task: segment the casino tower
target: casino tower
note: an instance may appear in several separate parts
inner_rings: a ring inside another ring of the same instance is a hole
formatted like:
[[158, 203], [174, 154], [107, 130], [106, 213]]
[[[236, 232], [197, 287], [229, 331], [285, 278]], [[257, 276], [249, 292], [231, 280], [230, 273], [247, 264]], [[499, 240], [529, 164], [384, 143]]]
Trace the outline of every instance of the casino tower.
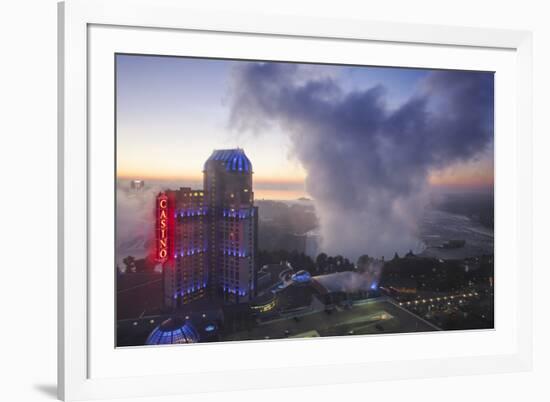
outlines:
[[165, 238], [163, 244], [168, 244], [170, 258], [163, 261], [165, 305], [174, 309], [199, 299], [205, 298], [231, 304], [248, 302], [255, 296], [256, 282], [258, 219], [258, 211], [254, 204], [254, 195], [252, 185], [252, 164], [242, 149], [215, 150], [204, 164], [203, 176], [204, 190], [194, 190], [190, 188], [182, 188], [161, 193], [158, 197], [168, 198], [169, 211], [168, 234], [168, 243]]

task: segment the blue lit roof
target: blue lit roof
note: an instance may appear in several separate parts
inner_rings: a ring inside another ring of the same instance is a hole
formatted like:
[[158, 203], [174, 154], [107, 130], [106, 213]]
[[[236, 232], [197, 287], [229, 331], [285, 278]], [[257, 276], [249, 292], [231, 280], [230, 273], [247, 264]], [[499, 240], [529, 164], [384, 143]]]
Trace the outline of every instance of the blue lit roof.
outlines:
[[250, 161], [244, 152], [244, 150], [240, 148], [235, 149], [215, 150], [213, 152], [206, 162], [207, 163], [212, 160], [217, 161], [223, 161], [225, 165], [227, 171], [248, 172], [252, 173], [252, 165]]
[[310, 281], [311, 279], [311, 274], [308, 272], [304, 270], [301, 270], [296, 273], [292, 275], [291, 279], [296, 282], [301, 283], [305, 283]]
[[196, 331], [190, 323], [178, 319], [170, 318], [155, 328], [148, 337], [145, 343], [147, 345], [177, 344], [196, 343], [199, 341], [199, 337]]

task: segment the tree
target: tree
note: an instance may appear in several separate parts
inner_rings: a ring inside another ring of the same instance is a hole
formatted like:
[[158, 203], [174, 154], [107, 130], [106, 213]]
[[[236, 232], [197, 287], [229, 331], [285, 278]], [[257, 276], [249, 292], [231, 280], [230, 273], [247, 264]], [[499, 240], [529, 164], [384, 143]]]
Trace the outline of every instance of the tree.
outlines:
[[328, 257], [326, 253], [321, 253], [317, 256], [316, 261], [316, 263], [321, 266], [325, 265]]
[[132, 256], [128, 256], [123, 259], [123, 263], [125, 264], [126, 268], [126, 273], [131, 273], [135, 272], [135, 258]]
[[319, 273], [325, 272], [325, 270], [327, 266], [327, 261], [328, 257], [326, 253], [321, 253], [317, 256], [316, 260], [317, 270]]
[[335, 262], [335, 258], [331, 256], [328, 256], [327, 258], [327, 262], [326, 267], [329, 273], [333, 272], [334, 270]]
[[365, 254], [360, 256], [357, 261], [357, 267], [359, 271], [365, 271], [368, 266], [370, 262], [370, 258], [369, 256]]

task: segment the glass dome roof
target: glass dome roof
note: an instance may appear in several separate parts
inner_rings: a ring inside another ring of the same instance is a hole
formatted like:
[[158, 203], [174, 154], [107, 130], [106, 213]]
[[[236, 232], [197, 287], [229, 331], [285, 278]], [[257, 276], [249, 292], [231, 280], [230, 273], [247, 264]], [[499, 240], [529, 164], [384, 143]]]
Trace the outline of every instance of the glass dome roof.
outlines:
[[214, 151], [206, 162], [207, 163], [212, 160], [217, 161], [223, 161], [225, 165], [227, 171], [246, 172], [252, 172], [252, 165], [250, 161], [244, 152], [244, 150], [240, 148], [235, 149], [215, 150]]
[[164, 321], [151, 332], [146, 341], [146, 345], [176, 344], [197, 343], [199, 340], [199, 335], [191, 324], [191, 323], [175, 318], [171, 318]]

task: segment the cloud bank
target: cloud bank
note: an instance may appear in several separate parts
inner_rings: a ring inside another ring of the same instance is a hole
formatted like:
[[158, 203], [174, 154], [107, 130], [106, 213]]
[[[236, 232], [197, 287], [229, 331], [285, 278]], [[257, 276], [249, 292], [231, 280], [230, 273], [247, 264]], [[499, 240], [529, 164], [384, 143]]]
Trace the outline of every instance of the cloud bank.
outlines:
[[314, 199], [322, 235], [322, 250], [330, 254], [340, 254], [353, 259], [363, 254], [389, 257], [418, 247], [417, 227], [428, 199], [428, 173], [476, 157], [493, 145], [493, 74], [479, 72], [431, 71], [413, 96], [396, 109], [387, 108], [387, 91], [381, 84], [366, 90], [347, 92], [340, 86], [336, 77], [308, 74], [315, 67], [284, 63], [248, 63], [235, 69], [232, 80], [230, 125], [235, 131], [260, 133], [274, 124], [291, 138], [293, 156], [297, 158], [307, 172], [306, 189]]
[[141, 258], [148, 257], [151, 252], [154, 245], [155, 203], [157, 194], [161, 191], [165, 191], [168, 186], [156, 183], [150, 184], [146, 182], [145, 188], [139, 191], [134, 191], [129, 188], [129, 182], [124, 181], [117, 184], [117, 195], [116, 234], [116, 263], [120, 268], [124, 268], [123, 259], [130, 255], [136, 258]]

